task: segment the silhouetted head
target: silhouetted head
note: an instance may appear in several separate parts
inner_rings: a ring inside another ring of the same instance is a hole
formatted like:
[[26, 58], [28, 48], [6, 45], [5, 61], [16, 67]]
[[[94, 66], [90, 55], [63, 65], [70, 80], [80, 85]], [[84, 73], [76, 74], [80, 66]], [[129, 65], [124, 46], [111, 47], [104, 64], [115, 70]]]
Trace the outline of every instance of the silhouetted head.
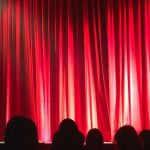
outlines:
[[118, 130], [115, 135], [114, 139], [115, 145], [116, 143], [116, 148], [120, 150], [140, 150], [142, 147], [141, 141], [140, 140], [135, 129], [131, 126], [130, 125], [126, 125], [122, 127], [118, 129]]
[[78, 131], [78, 127], [76, 123], [72, 120], [67, 118], [68, 119], [65, 119], [61, 122], [59, 126], [59, 130], [54, 134], [52, 144], [52, 150], [80, 150], [82, 149], [82, 145], [84, 142], [84, 135], [82, 134]]
[[88, 133], [86, 139], [86, 149], [91, 150], [101, 150], [103, 147], [103, 138], [102, 134], [99, 129], [93, 128], [95, 129], [91, 129]]
[[147, 129], [143, 130], [139, 133], [139, 135], [143, 143], [144, 149], [145, 150], [150, 150], [150, 130], [145, 130]]
[[72, 133], [78, 132], [78, 127], [76, 123], [71, 119], [68, 118], [63, 120], [62, 121], [59, 126], [59, 131], [62, 132], [69, 133], [67, 132]]
[[13, 118], [7, 123], [7, 124], [5, 132], [5, 140], [6, 150], [22, 150], [20, 149], [27, 150], [35, 150], [37, 146], [38, 140], [37, 130], [36, 126], [33, 121], [24, 117], [18, 116]]

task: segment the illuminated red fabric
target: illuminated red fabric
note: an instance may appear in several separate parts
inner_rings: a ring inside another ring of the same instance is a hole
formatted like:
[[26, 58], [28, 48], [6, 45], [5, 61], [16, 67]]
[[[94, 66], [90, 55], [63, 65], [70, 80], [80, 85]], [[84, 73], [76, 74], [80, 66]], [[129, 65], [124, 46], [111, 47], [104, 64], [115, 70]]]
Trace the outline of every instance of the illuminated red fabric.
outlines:
[[89, 129], [93, 127], [97, 127], [102, 131], [105, 141], [110, 141], [118, 128], [125, 124], [131, 124], [139, 131], [145, 128], [150, 128], [150, 0], [51, 0], [0, 0], [0, 134], [1, 138], [7, 121], [13, 116], [18, 115], [22, 115], [30, 118], [34, 120], [38, 128], [39, 136], [39, 140], [46, 142], [50, 141], [54, 132], [56, 131], [61, 120], [67, 117], [74, 119], [77, 123], [81, 131], [86, 134]]

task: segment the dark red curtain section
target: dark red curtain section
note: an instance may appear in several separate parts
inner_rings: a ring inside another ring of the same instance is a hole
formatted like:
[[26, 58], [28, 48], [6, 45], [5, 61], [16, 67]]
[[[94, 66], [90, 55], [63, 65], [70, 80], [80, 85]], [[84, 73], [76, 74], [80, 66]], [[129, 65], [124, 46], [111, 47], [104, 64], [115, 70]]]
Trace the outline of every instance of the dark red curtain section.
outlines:
[[77, 123], [81, 131], [86, 134], [89, 129], [97, 126], [102, 132], [106, 141], [110, 141], [118, 128], [125, 124], [131, 124], [139, 131], [145, 128], [150, 128], [150, 0], [0, 0], [0, 135], [2, 140], [3, 133], [6, 123], [12, 116], [19, 115], [25, 116], [34, 120], [38, 128], [39, 136], [39, 140], [46, 142], [50, 141], [54, 132], [56, 131], [61, 120], [67, 117], [74, 119]]

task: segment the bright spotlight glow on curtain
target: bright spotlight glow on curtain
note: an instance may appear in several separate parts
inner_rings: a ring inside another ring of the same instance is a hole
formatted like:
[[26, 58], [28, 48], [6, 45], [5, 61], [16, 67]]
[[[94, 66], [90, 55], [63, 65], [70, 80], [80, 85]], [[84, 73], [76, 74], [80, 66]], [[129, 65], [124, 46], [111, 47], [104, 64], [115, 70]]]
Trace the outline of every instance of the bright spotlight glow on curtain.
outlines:
[[56, 131], [61, 120], [67, 117], [71, 118], [76, 121], [81, 131], [86, 134], [89, 129], [97, 126], [102, 132], [106, 141], [110, 141], [116, 130], [121, 126], [125, 124], [131, 124], [139, 131], [145, 128], [150, 128], [150, 0], [51, 0], [0, 0], [0, 133], [1, 139], [6, 123], [12, 116], [21, 115], [31, 118], [36, 122], [39, 134], [39, 140], [46, 142], [51, 140], [53, 133]]

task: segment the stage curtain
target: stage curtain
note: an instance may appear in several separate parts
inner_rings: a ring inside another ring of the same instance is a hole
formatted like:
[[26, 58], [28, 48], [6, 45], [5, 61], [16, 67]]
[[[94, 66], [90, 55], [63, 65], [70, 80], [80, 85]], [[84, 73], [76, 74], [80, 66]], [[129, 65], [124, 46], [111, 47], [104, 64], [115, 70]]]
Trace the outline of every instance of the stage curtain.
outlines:
[[102, 131], [105, 141], [111, 141], [116, 130], [121, 126], [125, 124], [133, 125], [137, 131], [150, 127], [150, 0], [0, 0], [0, 137], [2, 138], [7, 121], [13, 116], [20, 115], [31, 118], [36, 124], [38, 128], [39, 140], [43, 142], [47, 142], [51, 141], [53, 134], [58, 128], [60, 121], [65, 118], [70, 118], [76, 121], [80, 130], [86, 135], [87, 131], [92, 128], [98, 128]]

